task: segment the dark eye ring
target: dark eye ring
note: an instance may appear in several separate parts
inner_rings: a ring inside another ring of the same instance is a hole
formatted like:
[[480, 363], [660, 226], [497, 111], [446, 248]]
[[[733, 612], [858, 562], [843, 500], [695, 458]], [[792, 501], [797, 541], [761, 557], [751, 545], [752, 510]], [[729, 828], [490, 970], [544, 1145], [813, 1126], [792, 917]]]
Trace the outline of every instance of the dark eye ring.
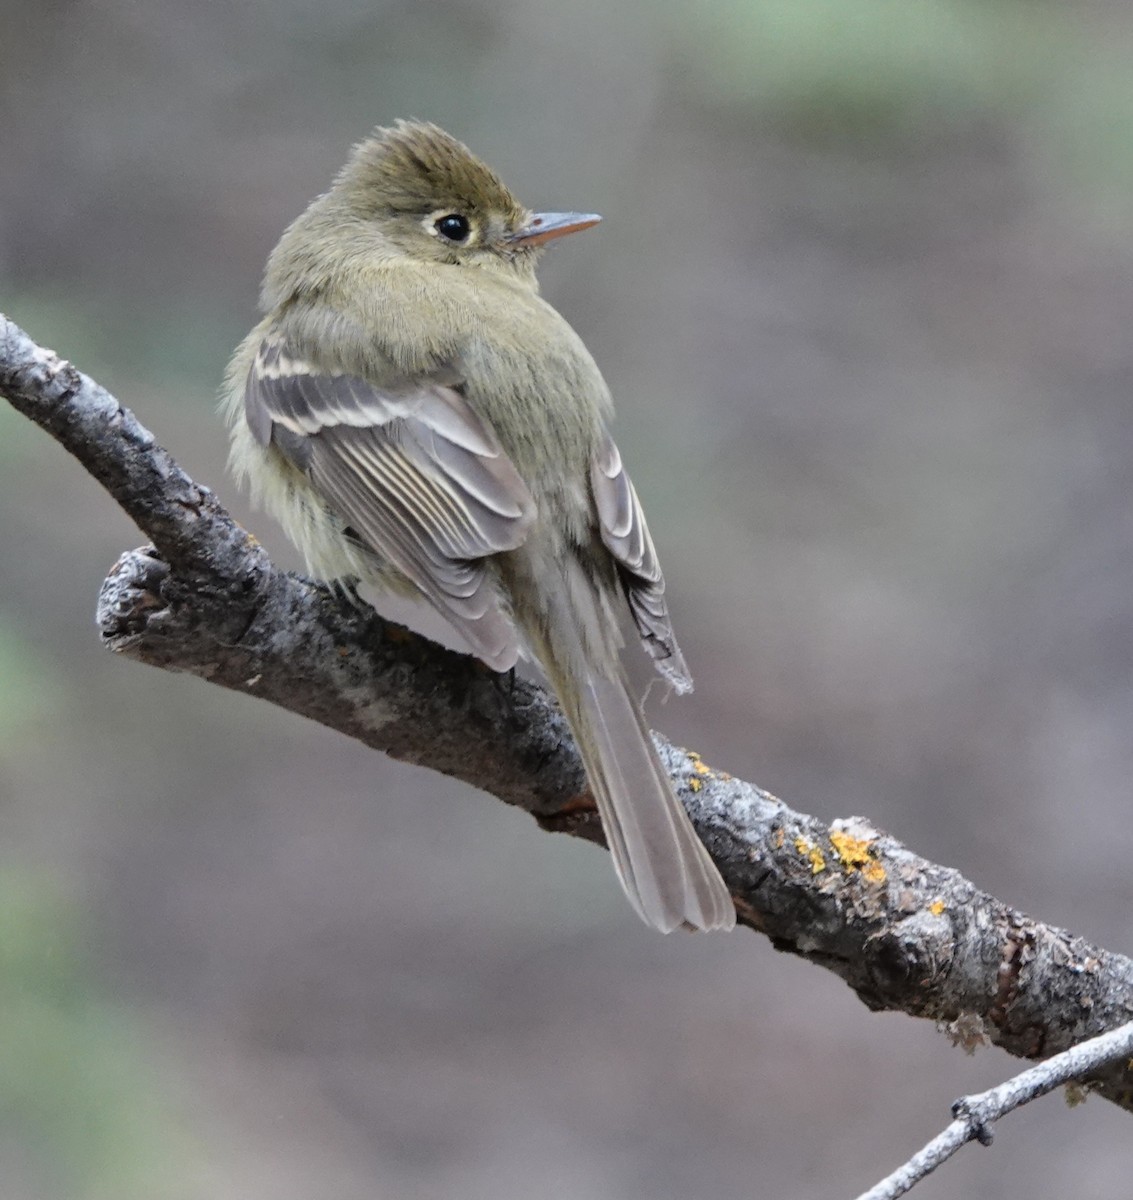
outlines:
[[453, 242], [460, 243], [467, 239], [471, 231], [471, 227], [467, 217], [461, 214], [453, 213], [441, 217], [435, 222], [434, 227], [440, 235]]

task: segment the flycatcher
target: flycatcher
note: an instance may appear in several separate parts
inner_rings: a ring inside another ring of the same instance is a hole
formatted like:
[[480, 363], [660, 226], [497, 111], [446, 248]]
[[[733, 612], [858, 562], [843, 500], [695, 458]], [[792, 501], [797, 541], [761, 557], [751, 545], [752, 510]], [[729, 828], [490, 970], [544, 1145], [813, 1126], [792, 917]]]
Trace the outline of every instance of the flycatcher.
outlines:
[[286, 230], [268, 262], [261, 297], [264, 318], [238, 348], [228, 370], [223, 407], [230, 428], [233, 469], [294, 540], [314, 575], [328, 580], [355, 578], [401, 594], [420, 594], [455, 627], [490, 668], [506, 672], [525, 654], [540, 663], [574, 732], [620, 881], [640, 917], [659, 930], [732, 928], [736, 916], [728, 890], [673, 792], [619, 661], [618, 615], [626, 609], [657, 668], [679, 693], [691, 690], [691, 679], [671, 627], [660, 566], [638, 499], [606, 425], [613, 412], [607, 385], [577, 333], [538, 294], [535, 265], [546, 242], [598, 223], [596, 214], [530, 212], [467, 147], [431, 124], [401, 122], [360, 142], [331, 188]]

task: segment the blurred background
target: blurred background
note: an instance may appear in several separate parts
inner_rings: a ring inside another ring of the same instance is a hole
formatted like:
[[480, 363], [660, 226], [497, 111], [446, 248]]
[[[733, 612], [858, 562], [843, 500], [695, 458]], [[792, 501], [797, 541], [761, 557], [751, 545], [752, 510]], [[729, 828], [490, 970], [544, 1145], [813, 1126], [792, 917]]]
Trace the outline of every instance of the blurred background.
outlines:
[[[1016, 906], [1130, 954], [1133, 729], [1133, 7], [1118, 0], [558, 0], [0, 0], [0, 308], [109, 388], [287, 564], [297, 565], [281, 534], [228, 483], [214, 396], [229, 351], [253, 322], [261, 266], [276, 239], [374, 124], [412, 115], [435, 120], [473, 145], [531, 206], [602, 211], [603, 226], [548, 253], [543, 288], [592, 348], [619, 401], [618, 438], [650, 514], [697, 693], [649, 714], [672, 738], [823, 817], [860, 814]], [[1019, 1066], [996, 1050], [967, 1058], [923, 1021], [869, 1014], [839, 982], [750, 935], [664, 939], [644, 929], [621, 897], [606, 857], [450, 781], [394, 763], [268, 706], [106, 656], [91, 624], [100, 580], [138, 533], [45, 435], [0, 406], [0, 1176], [4, 1200], [410, 1198], [843, 1198], [866, 1188], [942, 1126], [954, 1096], [993, 1084]], [[1123, 1195], [1133, 1168], [1129, 1117], [1097, 1099], [1071, 1112], [1055, 1097], [1010, 1118], [989, 1153], [971, 1151], [917, 1191], [922, 1198]]]

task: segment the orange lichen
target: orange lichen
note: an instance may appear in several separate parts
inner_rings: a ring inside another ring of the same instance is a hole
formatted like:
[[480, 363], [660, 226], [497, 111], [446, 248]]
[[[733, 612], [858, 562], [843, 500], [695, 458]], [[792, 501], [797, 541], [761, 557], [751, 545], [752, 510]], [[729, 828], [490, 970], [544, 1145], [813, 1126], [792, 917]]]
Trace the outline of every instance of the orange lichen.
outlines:
[[694, 776], [688, 779], [688, 786], [693, 792], [697, 792], [702, 788], [702, 783], [700, 779]]
[[945, 904], [943, 900], [938, 898], [933, 901], [928, 907], [930, 913], [935, 916], [941, 916], [945, 910]]
[[863, 879], [869, 883], [879, 885], [886, 882], [887, 876], [885, 869], [874, 856], [873, 848], [876, 839], [857, 837], [840, 829], [830, 833], [831, 844], [841, 863], [848, 873], [859, 871]]
[[804, 837], [800, 835], [795, 839], [794, 846], [799, 853], [810, 862], [812, 873], [817, 875], [826, 869], [826, 860], [822, 848], [811, 843]]
[[883, 865], [876, 860], [872, 859], [860, 868], [860, 872], [863, 879], [867, 882], [879, 886], [885, 883], [887, 879], [887, 874]]
[[862, 867], [871, 861], [872, 840], [856, 837], [842, 831], [833, 831], [830, 835], [830, 842], [843, 865], [850, 869]]

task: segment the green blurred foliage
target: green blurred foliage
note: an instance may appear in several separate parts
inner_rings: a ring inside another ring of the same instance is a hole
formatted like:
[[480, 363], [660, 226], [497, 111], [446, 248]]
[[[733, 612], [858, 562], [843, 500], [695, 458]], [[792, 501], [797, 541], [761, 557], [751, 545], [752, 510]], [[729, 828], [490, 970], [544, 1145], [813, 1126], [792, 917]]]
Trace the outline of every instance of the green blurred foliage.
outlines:
[[44, 1194], [76, 1200], [129, 1200], [181, 1194], [175, 1184], [181, 1154], [166, 1114], [154, 1102], [154, 1084], [141, 1060], [138, 1027], [121, 1009], [99, 1001], [81, 948], [88, 931], [82, 914], [44, 874], [8, 866], [0, 866], [0, 1097], [0, 1114], [9, 1131], [20, 1131], [25, 1173], [40, 1182]]
[[[210, 396], [218, 384], [216, 364], [225, 360], [232, 347], [233, 332], [248, 316], [235, 304], [216, 297], [203, 304], [199, 298], [182, 295], [161, 306], [145, 306], [117, 296], [113, 304], [95, 304], [81, 294], [57, 286], [38, 289], [21, 289], [4, 294], [0, 309], [27, 330], [35, 330], [37, 340], [75, 363], [82, 371], [110, 387], [110, 378], [128, 376], [140, 383], [159, 383], [170, 388], [204, 388]], [[12, 452], [6, 435], [0, 439], [0, 455]]]
[[[9, 621], [0, 608], [0, 754], [11, 748], [30, 730], [50, 718], [68, 694], [65, 683], [54, 678], [41, 656], [34, 653], [20, 635], [17, 626]], [[6, 439], [0, 439], [0, 444], [6, 444]]]
[[1126, 40], [1106, 41], [1103, 27], [1064, 5], [1004, 0], [727, 0], [681, 5], [673, 11], [675, 49], [684, 66], [685, 83], [702, 100], [780, 127], [788, 137], [845, 151], [862, 143], [906, 145], [993, 121], [1020, 121], [1038, 158], [1053, 157], [1057, 167], [1077, 177], [1081, 189], [1133, 190], [1133, 55]]
[[814, 0], [804, 5], [787, 0], [729, 0], [725, 3], [682, 6], [681, 20], [698, 28], [696, 84], [708, 97], [749, 107], [784, 122], [797, 135], [830, 139], [912, 131], [944, 112], [953, 120], [980, 116], [990, 107], [1019, 97], [1030, 81], [1030, 52], [1044, 40], [1033, 18], [1014, 5], [943, 0]]

